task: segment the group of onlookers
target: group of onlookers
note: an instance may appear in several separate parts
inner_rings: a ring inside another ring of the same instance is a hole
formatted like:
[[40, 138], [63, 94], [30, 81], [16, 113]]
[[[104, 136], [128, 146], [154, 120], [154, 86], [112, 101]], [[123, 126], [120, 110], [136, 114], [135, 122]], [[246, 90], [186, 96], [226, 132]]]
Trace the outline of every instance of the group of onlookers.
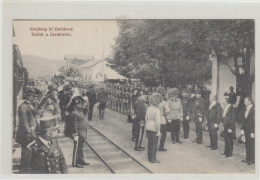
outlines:
[[[49, 84], [46, 92], [42, 92], [31, 84], [24, 86], [24, 100], [18, 109], [19, 124], [16, 134], [16, 142], [20, 143], [22, 147], [20, 173], [68, 173], [65, 159], [57, 141], [58, 133], [61, 129], [60, 126], [65, 126], [64, 132], [65, 136], [72, 138], [74, 142], [72, 165], [80, 168], [90, 164], [84, 161], [83, 148], [87, 132], [86, 117], [91, 122], [94, 105], [97, 104], [100, 119], [104, 118], [105, 109], [109, 100], [109, 95], [106, 88], [95, 88], [92, 84], [87, 88], [79, 89], [69, 84], [65, 84], [60, 86], [54, 83]], [[158, 163], [159, 161], [156, 157], [157, 150], [162, 151], [167, 151], [165, 144], [167, 132], [170, 132], [172, 144], [178, 143], [182, 143], [180, 137], [181, 123], [183, 128], [184, 139], [189, 138], [190, 122], [193, 121], [195, 125], [196, 137], [196, 143], [201, 144], [203, 140], [203, 129], [209, 131], [210, 143], [209, 148], [215, 151], [218, 147], [218, 133], [220, 123], [223, 123], [224, 130], [219, 134], [225, 138], [225, 144], [224, 155], [228, 157], [232, 156], [233, 148], [233, 142], [236, 138], [236, 122], [238, 112], [235, 106], [236, 96], [231, 87], [229, 92], [225, 94], [227, 100], [223, 110], [218, 102], [216, 96], [208, 93], [194, 92], [184, 89], [159, 87], [150, 91], [146, 89], [139, 89], [134, 93], [130, 93], [130, 108], [128, 115], [133, 121], [133, 135], [132, 140], [135, 141], [135, 151], [142, 151], [146, 148], [142, 146], [144, 133], [148, 139], [147, 152], [148, 150], [148, 160], [153, 163]], [[246, 144], [246, 162], [250, 165], [255, 163], [254, 151], [255, 141], [255, 114], [254, 103], [250, 97], [244, 97], [244, 103], [246, 107], [240, 115], [242, 119], [240, 142]]]
[[57, 140], [58, 138], [59, 131], [64, 130], [64, 135], [73, 139], [74, 142], [72, 166], [81, 168], [90, 164], [84, 161], [83, 149], [83, 145], [86, 139], [87, 130], [86, 119], [90, 121], [92, 120], [93, 108], [95, 104], [98, 104], [100, 119], [103, 119], [107, 98], [103, 88], [96, 90], [92, 84], [88, 88], [80, 89], [67, 82], [66, 82], [61, 86], [53, 82], [43, 83], [48, 87], [43, 87], [40, 89], [47, 89], [47, 91], [41, 91], [35, 83], [30, 82], [23, 87], [23, 100], [18, 109], [18, 114], [19, 120], [15, 138], [17, 143], [21, 144], [22, 153], [21, 154], [20, 173], [68, 173], [66, 162]]
[[[140, 94], [134, 104], [134, 108], [135, 116], [133, 122], [133, 141], [135, 141], [135, 151], [143, 151], [145, 148], [141, 146], [144, 133], [146, 130], [146, 136], [148, 139], [148, 160], [153, 163], [157, 163], [159, 162], [156, 158], [157, 149], [160, 151], [168, 151], [164, 146], [167, 132], [170, 132], [172, 144], [179, 143], [183, 143], [180, 139], [180, 128], [182, 123], [184, 139], [189, 138], [190, 122], [194, 121], [196, 136], [196, 141], [198, 144], [202, 144], [203, 138], [203, 130], [208, 131], [209, 133], [210, 143], [207, 147], [215, 151], [218, 147], [218, 134], [220, 123], [223, 123], [223, 130], [221, 130], [220, 135], [224, 138], [225, 146], [223, 155], [227, 157], [231, 157], [233, 152], [233, 140], [237, 140], [236, 133], [236, 122], [238, 118], [242, 118], [241, 135], [239, 136], [240, 142], [246, 143], [246, 161], [249, 165], [254, 164], [255, 160], [254, 161], [255, 128], [254, 124], [255, 120], [254, 111], [254, 103], [250, 97], [244, 97], [244, 103], [246, 107], [243, 113], [238, 114], [238, 111], [235, 105], [236, 100], [236, 96], [231, 86], [229, 93], [225, 93], [226, 102], [223, 111], [221, 105], [217, 102], [217, 98], [214, 94], [210, 94], [209, 101], [206, 100], [201, 97], [201, 93], [190, 93], [184, 90], [182, 91], [181, 98], [178, 88], [170, 88], [167, 90], [162, 87], [158, 87], [155, 93], [145, 94]], [[246, 140], [242, 141], [241, 142], [241, 138]]]

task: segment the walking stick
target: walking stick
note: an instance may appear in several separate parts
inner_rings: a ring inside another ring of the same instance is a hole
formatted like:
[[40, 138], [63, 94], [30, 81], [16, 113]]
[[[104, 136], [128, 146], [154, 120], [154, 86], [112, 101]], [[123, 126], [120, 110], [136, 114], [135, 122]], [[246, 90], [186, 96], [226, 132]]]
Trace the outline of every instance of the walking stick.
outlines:
[[76, 162], [77, 154], [78, 145], [79, 141], [78, 143], [79, 140], [75, 142], [78, 142], [76, 144], [76, 148], [74, 156], [74, 161], [73, 162], [74, 166], [76, 166]]

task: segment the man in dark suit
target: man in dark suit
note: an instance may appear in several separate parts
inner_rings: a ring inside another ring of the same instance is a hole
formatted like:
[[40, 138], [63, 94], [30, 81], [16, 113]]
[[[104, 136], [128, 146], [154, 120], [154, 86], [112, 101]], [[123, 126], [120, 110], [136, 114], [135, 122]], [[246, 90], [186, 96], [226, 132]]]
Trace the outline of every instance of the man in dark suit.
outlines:
[[35, 139], [35, 141], [27, 146], [28, 150], [29, 148], [32, 153], [31, 162], [31, 174], [64, 174], [68, 173], [66, 162], [62, 152], [59, 146], [57, 139], [59, 127], [56, 123], [55, 118], [54, 118], [50, 116], [50, 117], [40, 119], [40, 130], [39, 137]]
[[92, 85], [90, 85], [90, 89], [86, 94], [86, 95], [88, 98], [89, 102], [89, 106], [88, 119], [90, 122], [92, 119], [93, 109], [95, 104], [97, 100], [96, 96], [96, 92], [94, 90], [94, 86]]
[[227, 104], [224, 111], [223, 116], [224, 135], [225, 141], [225, 149], [224, 154], [226, 157], [230, 157], [232, 156], [233, 148], [233, 139], [236, 139], [235, 128], [236, 114], [235, 109], [232, 104], [229, 103], [229, 98], [226, 98]]
[[217, 132], [219, 128], [219, 124], [221, 119], [222, 119], [222, 109], [219, 103], [217, 103], [216, 98], [217, 97], [212, 94], [210, 96], [210, 105], [206, 113], [205, 114], [207, 121], [208, 128], [209, 132], [210, 140], [210, 144], [211, 145], [207, 146], [211, 148], [211, 150], [216, 150], [218, 145], [217, 140], [218, 142], [218, 137]]
[[19, 106], [18, 110], [19, 124], [18, 129], [16, 135], [16, 142], [20, 144], [21, 144], [21, 149], [22, 149], [21, 153], [21, 157], [20, 172], [21, 173], [25, 174], [30, 172], [31, 152], [28, 148], [27, 150], [27, 145], [31, 143], [35, 139], [36, 135], [35, 130], [37, 126], [36, 113], [36, 111], [32, 103], [33, 102], [35, 97], [36, 97], [34, 89], [28, 87], [24, 93], [24, 102]]
[[87, 137], [87, 127], [85, 117], [82, 111], [83, 110], [83, 106], [84, 100], [81, 96], [77, 96], [72, 99], [71, 107], [72, 105], [73, 109], [73, 110], [70, 117], [71, 117], [71, 122], [72, 126], [71, 131], [72, 129], [72, 137], [74, 141], [73, 157], [72, 164], [74, 167], [83, 168], [85, 164], [86, 165], [90, 165], [84, 161], [83, 149], [83, 145]]
[[248, 165], [251, 165], [255, 163], [255, 108], [253, 104], [252, 100], [250, 97], [246, 97], [244, 100], [244, 101], [246, 108], [244, 117], [241, 129], [241, 134], [244, 134], [245, 136], [246, 142], [246, 161], [243, 161], [248, 163]]

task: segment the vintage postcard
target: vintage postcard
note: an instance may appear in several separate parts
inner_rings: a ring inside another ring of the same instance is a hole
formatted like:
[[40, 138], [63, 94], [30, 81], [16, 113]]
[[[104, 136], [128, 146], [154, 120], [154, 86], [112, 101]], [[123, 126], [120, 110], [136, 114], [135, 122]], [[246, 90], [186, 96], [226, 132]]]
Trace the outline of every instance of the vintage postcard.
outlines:
[[167, 175], [167, 178], [177, 178], [173, 175], [242, 175], [254, 178], [258, 175], [258, 131], [255, 112], [256, 96], [255, 64], [256, 54], [256, 18], [181, 18], [168, 18], [72, 19], [23, 19], [15, 18], [11, 20], [12, 32], [12, 82], [11, 151], [11, 174], [16, 176], [30, 174], [106, 175], [117, 174], [147, 175], [152, 174]]

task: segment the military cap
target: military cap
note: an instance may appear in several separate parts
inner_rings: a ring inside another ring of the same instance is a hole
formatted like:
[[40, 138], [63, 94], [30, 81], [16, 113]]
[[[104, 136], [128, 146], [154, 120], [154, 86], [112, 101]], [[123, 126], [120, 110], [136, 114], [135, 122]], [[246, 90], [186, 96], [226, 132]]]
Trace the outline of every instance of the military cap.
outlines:
[[66, 90], [71, 90], [72, 88], [72, 86], [70, 85], [65, 85], [63, 88], [63, 90], [68, 91]]
[[59, 125], [58, 125], [54, 116], [49, 116], [41, 118], [40, 119], [40, 134], [45, 134], [47, 129], [55, 130], [59, 129]]
[[76, 96], [72, 99], [72, 103], [70, 103], [74, 106], [77, 104], [83, 103], [84, 101], [84, 99], [80, 96]]
[[34, 88], [27, 88], [24, 90], [24, 94], [27, 96], [28, 95], [37, 96], [36, 92]]

